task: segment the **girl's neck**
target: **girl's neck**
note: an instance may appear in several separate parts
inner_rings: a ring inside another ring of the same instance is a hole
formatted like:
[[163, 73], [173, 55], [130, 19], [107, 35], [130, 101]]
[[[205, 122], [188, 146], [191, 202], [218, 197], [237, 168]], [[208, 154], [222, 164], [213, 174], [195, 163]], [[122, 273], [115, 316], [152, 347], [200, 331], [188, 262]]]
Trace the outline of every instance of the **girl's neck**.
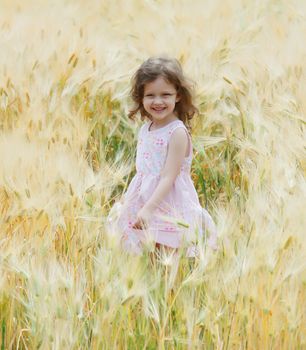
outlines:
[[173, 117], [166, 120], [156, 120], [158, 121], [151, 119], [152, 124], [151, 125], [150, 130], [161, 128], [172, 122], [172, 121], [179, 120], [179, 118], [178, 117], [174, 115]]

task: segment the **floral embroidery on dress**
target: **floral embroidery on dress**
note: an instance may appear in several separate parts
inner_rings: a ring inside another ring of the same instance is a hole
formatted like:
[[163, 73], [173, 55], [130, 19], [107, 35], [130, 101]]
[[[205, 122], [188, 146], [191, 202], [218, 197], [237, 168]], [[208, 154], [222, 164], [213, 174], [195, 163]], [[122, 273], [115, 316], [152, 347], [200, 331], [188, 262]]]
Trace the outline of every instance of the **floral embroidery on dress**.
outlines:
[[150, 152], [143, 152], [143, 155], [145, 159], [149, 159], [150, 157]]
[[164, 140], [159, 138], [157, 138], [155, 144], [158, 145], [163, 146], [164, 144]]

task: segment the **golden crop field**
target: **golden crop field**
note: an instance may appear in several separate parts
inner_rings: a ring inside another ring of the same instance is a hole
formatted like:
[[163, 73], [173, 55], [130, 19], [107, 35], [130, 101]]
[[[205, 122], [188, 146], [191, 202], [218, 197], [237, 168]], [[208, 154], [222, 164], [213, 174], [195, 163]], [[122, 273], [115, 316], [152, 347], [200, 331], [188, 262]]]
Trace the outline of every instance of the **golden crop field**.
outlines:
[[[306, 103], [306, 2], [302, 0], [100, 0], [40, 0], [0, 0], [0, 330], [1, 349], [252, 349], [306, 349], [306, 244], [305, 125]], [[196, 84], [196, 103], [200, 112], [193, 120], [192, 136], [194, 148], [192, 176], [201, 204], [214, 216], [219, 234], [219, 249], [215, 252], [208, 248], [196, 260], [160, 254], [153, 265], [147, 253], [139, 257], [123, 253], [119, 245], [119, 235], [107, 221], [110, 210], [126, 189], [135, 171], [136, 136], [142, 123], [139, 117], [134, 123], [126, 116], [132, 103], [129, 94], [131, 76], [146, 57], [166, 54], [179, 59], [185, 72]]]

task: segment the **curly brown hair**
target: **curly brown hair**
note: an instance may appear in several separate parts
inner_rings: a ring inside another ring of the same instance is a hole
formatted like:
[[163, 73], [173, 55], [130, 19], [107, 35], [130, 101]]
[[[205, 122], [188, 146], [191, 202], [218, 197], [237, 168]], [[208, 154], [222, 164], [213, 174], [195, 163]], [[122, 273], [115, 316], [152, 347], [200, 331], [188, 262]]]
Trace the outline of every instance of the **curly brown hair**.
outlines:
[[139, 110], [143, 121], [146, 117], [152, 120], [150, 115], [145, 110], [143, 106], [143, 97], [145, 84], [149, 83], [161, 76], [169, 83], [173, 84], [175, 86], [178, 96], [180, 96], [180, 100], [176, 104], [174, 111], [179, 119], [183, 121], [187, 128], [191, 130], [190, 120], [192, 119], [195, 113], [198, 113], [198, 109], [194, 105], [192, 99], [192, 83], [184, 76], [180, 62], [176, 59], [164, 57], [151, 57], [142, 63], [142, 64], [133, 76], [132, 81], [131, 96], [135, 104], [134, 108], [128, 114], [129, 118], [134, 119]]

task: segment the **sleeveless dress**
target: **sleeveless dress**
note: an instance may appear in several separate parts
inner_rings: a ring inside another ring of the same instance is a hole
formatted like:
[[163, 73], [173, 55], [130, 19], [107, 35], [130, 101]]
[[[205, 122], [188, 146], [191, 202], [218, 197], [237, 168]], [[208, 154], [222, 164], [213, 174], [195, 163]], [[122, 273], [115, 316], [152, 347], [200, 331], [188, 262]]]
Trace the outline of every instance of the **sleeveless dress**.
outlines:
[[[187, 257], [192, 257], [198, 254], [196, 241], [200, 238], [208, 238], [208, 245], [215, 249], [217, 234], [216, 227], [212, 218], [206, 209], [201, 207], [190, 173], [193, 152], [191, 140], [188, 130], [181, 120], [175, 120], [158, 129], [150, 130], [151, 121], [146, 122], [140, 129], [138, 136], [136, 159], [136, 173], [130, 183], [126, 192], [123, 197], [123, 201], [117, 221], [118, 227], [121, 234], [121, 242], [124, 249], [137, 254], [142, 254], [142, 244], [149, 239], [166, 246], [174, 248], [181, 246], [183, 238], [187, 244]], [[136, 221], [136, 216], [139, 211], [152, 195], [160, 180], [160, 174], [166, 160], [168, 146], [172, 133], [178, 128], [184, 128], [188, 136], [189, 155], [184, 158], [180, 172], [176, 178], [172, 188], [154, 211], [152, 219], [145, 230], [133, 229], [132, 227]]]

